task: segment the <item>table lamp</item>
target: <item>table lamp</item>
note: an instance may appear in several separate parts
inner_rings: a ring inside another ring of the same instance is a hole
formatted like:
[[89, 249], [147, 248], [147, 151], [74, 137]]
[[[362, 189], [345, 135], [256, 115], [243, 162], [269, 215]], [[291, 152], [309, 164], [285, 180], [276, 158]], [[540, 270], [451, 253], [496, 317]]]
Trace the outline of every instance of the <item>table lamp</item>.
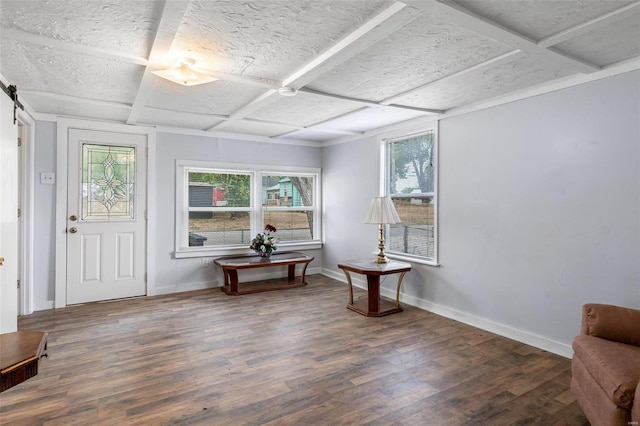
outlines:
[[364, 223], [375, 224], [379, 224], [379, 250], [376, 261], [377, 264], [388, 263], [389, 261], [384, 252], [384, 235], [383, 228], [384, 224], [393, 224], [400, 223], [401, 221], [390, 197], [374, 197], [371, 201], [369, 209], [366, 217]]

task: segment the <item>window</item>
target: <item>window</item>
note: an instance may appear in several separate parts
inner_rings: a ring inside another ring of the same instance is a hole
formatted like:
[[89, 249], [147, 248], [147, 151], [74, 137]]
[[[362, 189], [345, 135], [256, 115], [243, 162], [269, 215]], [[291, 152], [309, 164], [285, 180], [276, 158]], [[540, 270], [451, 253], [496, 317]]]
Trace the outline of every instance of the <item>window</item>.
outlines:
[[389, 195], [394, 203], [402, 223], [387, 226], [385, 238], [388, 254], [411, 260], [437, 265], [437, 131], [433, 129], [421, 133], [383, 141], [383, 167], [385, 171], [385, 195]]
[[278, 228], [275, 236], [280, 239], [279, 250], [320, 248], [320, 170], [314, 168], [284, 167], [274, 167], [267, 170], [249, 165], [235, 165], [190, 161], [178, 161], [176, 178], [176, 257], [209, 256], [249, 252], [249, 245], [252, 238], [269, 224]]

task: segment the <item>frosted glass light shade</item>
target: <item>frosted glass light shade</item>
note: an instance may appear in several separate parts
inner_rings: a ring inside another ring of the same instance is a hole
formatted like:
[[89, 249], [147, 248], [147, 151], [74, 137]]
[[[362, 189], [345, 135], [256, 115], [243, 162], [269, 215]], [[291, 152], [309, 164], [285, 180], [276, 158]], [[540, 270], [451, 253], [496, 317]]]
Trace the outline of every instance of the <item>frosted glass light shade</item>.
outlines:
[[176, 83], [187, 86], [192, 86], [212, 82], [218, 80], [218, 79], [210, 75], [194, 70], [195, 60], [186, 57], [180, 64], [174, 67], [161, 70], [153, 71], [151, 72], [163, 78]]
[[364, 223], [377, 224], [393, 224], [400, 223], [401, 221], [393, 203], [389, 197], [374, 197], [371, 201], [368, 213], [367, 214]]

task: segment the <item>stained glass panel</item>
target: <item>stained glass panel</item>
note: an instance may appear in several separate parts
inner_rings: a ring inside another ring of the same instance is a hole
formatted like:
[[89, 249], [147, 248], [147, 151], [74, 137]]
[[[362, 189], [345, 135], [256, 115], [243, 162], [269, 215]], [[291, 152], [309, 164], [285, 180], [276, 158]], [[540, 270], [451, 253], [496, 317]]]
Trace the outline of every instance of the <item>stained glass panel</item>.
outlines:
[[106, 145], [82, 144], [82, 215], [81, 220], [92, 221], [131, 220], [135, 219], [135, 147]]

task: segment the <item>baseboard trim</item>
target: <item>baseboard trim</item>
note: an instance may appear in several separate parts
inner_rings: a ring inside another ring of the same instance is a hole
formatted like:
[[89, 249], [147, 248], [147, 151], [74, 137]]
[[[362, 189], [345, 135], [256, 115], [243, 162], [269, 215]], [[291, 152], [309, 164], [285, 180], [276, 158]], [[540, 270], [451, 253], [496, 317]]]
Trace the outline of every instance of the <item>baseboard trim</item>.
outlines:
[[52, 300], [50, 301], [42, 301], [34, 302], [34, 311], [39, 311], [53, 309], [54, 307], [54, 301]]
[[[154, 295], [163, 295], [175, 293], [221, 287], [222, 283], [218, 280], [209, 281], [186, 283], [182, 283], [178, 285], [159, 287], [156, 286]], [[240, 285], [244, 282], [248, 282], [258, 280], [285, 278], [287, 275], [281, 271], [275, 271], [270, 273], [261, 273], [253, 275], [249, 274], [244, 274], [239, 277]], [[322, 274], [322, 269], [321, 267], [307, 269], [305, 276], [317, 274]]]
[[[568, 358], [572, 358], [573, 352], [571, 346], [539, 335], [521, 330], [468, 313], [422, 299], [406, 295], [401, 293], [400, 297], [400, 301], [405, 304], [419, 308], [463, 323], [537, 348], [546, 351]], [[337, 280], [346, 283], [346, 279], [344, 275], [328, 269], [323, 269], [322, 274], [326, 276]], [[352, 276], [352, 284], [356, 287], [363, 289], [367, 288], [365, 279], [357, 278]], [[381, 295], [387, 298], [395, 299], [395, 294], [394, 290], [381, 288]]]
[[156, 287], [154, 295], [165, 295], [175, 293], [213, 288], [220, 287], [221, 283], [217, 280], [211, 281], [195, 282], [189, 283], [185, 283], [178, 285], [169, 286], [163, 287]]

